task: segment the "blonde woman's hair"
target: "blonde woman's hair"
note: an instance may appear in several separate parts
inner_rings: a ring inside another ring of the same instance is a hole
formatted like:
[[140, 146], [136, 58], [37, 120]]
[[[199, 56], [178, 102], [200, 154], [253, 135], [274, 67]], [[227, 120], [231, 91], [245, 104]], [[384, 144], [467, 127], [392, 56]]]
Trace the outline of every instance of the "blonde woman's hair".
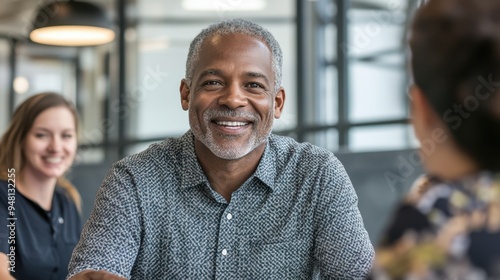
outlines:
[[[75, 128], [78, 136], [79, 123], [77, 111], [71, 102], [67, 101], [62, 95], [50, 92], [46, 92], [32, 96], [23, 102], [15, 111], [9, 126], [6, 132], [0, 140], [0, 179], [6, 180], [8, 176], [7, 170], [13, 168], [18, 172], [23, 169], [25, 162], [23, 151], [23, 143], [26, 136], [39, 114], [48, 109], [55, 107], [66, 107], [72, 114], [75, 121]], [[57, 185], [63, 188], [74, 202], [79, 212], [81, 212], [81, 197], [77, 190], [63, 175], [57, 179]]]

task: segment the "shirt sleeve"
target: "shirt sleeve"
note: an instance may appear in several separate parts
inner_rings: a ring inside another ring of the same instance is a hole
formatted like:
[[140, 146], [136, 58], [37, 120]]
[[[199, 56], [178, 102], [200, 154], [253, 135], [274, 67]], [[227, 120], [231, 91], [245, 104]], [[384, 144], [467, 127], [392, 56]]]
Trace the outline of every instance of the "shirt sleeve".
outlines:
[[351, 182], [344, 168], [338, 159], [334, 158], [333, 163], [321, 176], [321, 186], [322, 190], [319, 204], [316, 210], [316, 234], [314, 254], [318, 266], [321, 279], [366, 279], [370, 273], [374, 259], [374, 250], [365, 227], [357, 205], [358, 199]]
[[140, 232], [141, 218], [137, 190], [132, 176], [122, 164], [118, 163], [112, 167], [97, 193], [93, 210], [83, 229], [79, 242], [74, 251], [70, 262], [68, 279], [84, 270], [104, 270], [116, 275], [129, 279], [132, 268], [138, 253], [141, 237]]

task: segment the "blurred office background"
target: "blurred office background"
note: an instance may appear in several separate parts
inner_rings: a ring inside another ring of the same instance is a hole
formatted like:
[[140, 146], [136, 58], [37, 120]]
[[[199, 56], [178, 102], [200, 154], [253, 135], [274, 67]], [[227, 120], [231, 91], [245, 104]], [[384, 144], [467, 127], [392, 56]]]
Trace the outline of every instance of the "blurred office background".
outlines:
[[416, 143], [408, 118], [409, 109], [406, 91], [408, 84], [407, 67], [406, 28], [420, 0], [94, 0], [86, 0], [104, 8], [112, 20], [117, 39], [108, 44], [89, 47], [64, 47], [39, 45], [27, 39], [36, 11], [51, 1], [37, 0], [0, 0], [0, 133], [4, 132], [14, 108], [30, 95], [44, 91], [56, 91], [75, 102], [80, 113], [82, 129], [79, 155], [70, 177], [79, 189], [84, 200], [84, 218], [88, 216], [96, 192], [111, 163], [127, 155], [141, 151], [154, 142], [182, 135], [188, 128], [188, 114], [181, 109], [178, 88], [184, 72], [189, 43], [202, 28], [221, 19], [240, 17], [252, 20], [269, 29], [280, 43], [284, 54], [284, 85], [287, 95], [284, 114], [274, 125], [274, 132], [324, 147], [334, 152], [345, 165], [359, 197], [359, 206], [372, 241], [376, 241], [394, 203], [407, 191], [414, 179], [423, 172], [415, 149]]

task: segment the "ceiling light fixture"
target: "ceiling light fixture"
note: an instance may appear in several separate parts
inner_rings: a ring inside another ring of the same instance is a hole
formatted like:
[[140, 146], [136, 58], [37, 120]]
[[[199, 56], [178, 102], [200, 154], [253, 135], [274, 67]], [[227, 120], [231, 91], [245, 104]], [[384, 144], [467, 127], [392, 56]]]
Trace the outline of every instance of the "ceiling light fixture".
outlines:
[[94, 46], [108, 43], [114, 40], [115, 34], [112, 28], [112, 24], [105, 11], [100, 7], [90, 3], [77, 1], [57, 1], [47, 4], [39, 9], [33, 23], [33, 28], [29, 36], [32, 41], [41, 44], [63, 46]]
[[28, 79], [22, 76], [19, 76], [14, 79], [14, 85], [13, 83], [14, 91], [18, 94], [23, 94], [27, 92], [29, 90], [30, 86]]
[[254, 11], [261, 10], [265, 9], [266, 5], [266, 0], [254, 0], [250, 1], [234, 0], [182, 0], [182, 6], [185, 10], [200, 11], [217, 11], [221, 10], [226, 11]]

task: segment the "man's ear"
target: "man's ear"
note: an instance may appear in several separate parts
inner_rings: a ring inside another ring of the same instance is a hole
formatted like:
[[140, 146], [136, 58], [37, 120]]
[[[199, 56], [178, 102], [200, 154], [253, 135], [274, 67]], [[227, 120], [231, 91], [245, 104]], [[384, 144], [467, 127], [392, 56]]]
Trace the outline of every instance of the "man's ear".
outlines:
[[281, 115], [282, 111], [284, 107], [285, 99], [286, 96], [285, 91], [281, 86], [275, 95], [274, 100], [274, 117], [277, 119], [279, 119]]
[[187, 83], [186, 79], [182, 79], [181, 81], [180, 88], [181, 105], [183, 110], [186, 111], [189, 109], [190, 90], [189, 86]]

